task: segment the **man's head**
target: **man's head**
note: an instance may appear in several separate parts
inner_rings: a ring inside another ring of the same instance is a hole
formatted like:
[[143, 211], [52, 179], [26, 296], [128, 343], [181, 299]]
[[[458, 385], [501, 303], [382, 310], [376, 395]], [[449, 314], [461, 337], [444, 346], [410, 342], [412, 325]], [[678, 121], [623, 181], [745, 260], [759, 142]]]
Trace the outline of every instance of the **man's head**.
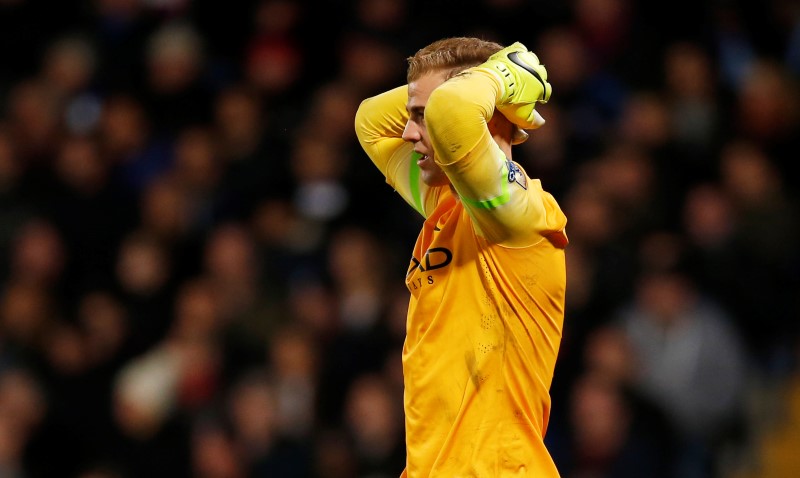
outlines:
[[427, 135], [427, 128], [424, 121], [424, 110], [431, 92], [445, 81], [470, 67], [478, 66], [484, 62], [493, 54], [503, 49], [503, 46], [497, 43], [476, 38], [466, 37], [453, 37], [437, 41], [421, 49], [408, 59], [407, 77], [409, 96], [407, 106], [410, 116], [403, 134], [403, 140], [414, 143], [415, 149], [422, 157], [418, 160], [423, 181], [430, 186], [440, 186], [449, 184], [449, 180], [441, 169], [433, 160], [433, 149]]
[[482, 64], [493, 54], [503, 49], [503, 45], [493, 42], [471, 37], [454, 37], [436, 41], [421, 49], [408, 59], [407, 82], [412, 83], [428, 73], [435, 72], [443, 74], [444, 78], [448, 79], [468, 68]]

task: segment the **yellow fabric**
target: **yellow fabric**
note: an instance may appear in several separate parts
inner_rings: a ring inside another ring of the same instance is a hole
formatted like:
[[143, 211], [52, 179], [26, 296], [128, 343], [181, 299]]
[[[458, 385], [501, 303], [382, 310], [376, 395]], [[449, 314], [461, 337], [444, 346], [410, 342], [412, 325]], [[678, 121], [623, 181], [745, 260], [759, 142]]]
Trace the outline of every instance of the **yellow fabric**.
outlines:
[[[402, 477], [559, 477], [543, 441], [550, 412], [550, 386], [562, 334], [566, 279], [564, 249], [566, 219], [555, 200], [521, 170], [510, 183], [508, 171], [514, 164], [507, 162], [484, 128], [494, 90], [473, 82], [495, 81], [477, 74], [436, 89], [426, 108], [426, 121], [435, 138], [438, 159], [463, 199], [455, 197], [448, 187], [427, 188], [424, 184], [409, 184], [413, 148], [399, 139], [405, 122], [405, 86], [363, 101], [356, 118], [356, 131], [362, 146], [387, 180], [410, 205], [415, 205], [414, 190], [419, 191], [425, 221], [416, 243], [405, 282], [411, 293], [403, 358], [407, 450], [408, 458]], [[454, 137], [466, 147], [451, 155], [441, 146]], [[458, 98], [459, 108], [449, 108], [450, 93]], [[507, 199], [499, 205], [491, 200], [501, 196]]]
[[[477, 232], [493, 242], [516, 247], [527, 246], [546, 236], [563, 243], [567, 242], [564, 230], [566, 218], [551, 195], [543, 190], [539, 180], [525, 180], [520, 183], [508, 181], [508, 163], [503, 153], [493, 139], [486, 125], [494, 110], [493, 106], [502, 89], [495, 77], [481, 70], [469, 70], [438, 87], [431, 95], [424, 111], [435, 153], [436, 160], [447, 174], [460, 197], [465, 199], [467, 209], [474, 221]], [[473, 203], [502, 197], [507, 190], [509, 195], [508, 201], [495, 208], [473, 207]]]

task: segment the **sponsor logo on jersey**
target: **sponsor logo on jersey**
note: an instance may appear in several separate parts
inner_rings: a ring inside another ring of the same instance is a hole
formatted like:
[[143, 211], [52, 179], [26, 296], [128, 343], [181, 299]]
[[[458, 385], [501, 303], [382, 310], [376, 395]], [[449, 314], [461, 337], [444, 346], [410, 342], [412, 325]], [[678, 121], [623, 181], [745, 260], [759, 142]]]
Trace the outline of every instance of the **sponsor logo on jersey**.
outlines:
[[447, 266], [452, 262], [453, 254], [449, 249], [442, 247], [435, 247], [427, 250], [421, 261], [412, 256], [407, 276], [410, 276], [416, 269], [423, 272], [442, 268]]

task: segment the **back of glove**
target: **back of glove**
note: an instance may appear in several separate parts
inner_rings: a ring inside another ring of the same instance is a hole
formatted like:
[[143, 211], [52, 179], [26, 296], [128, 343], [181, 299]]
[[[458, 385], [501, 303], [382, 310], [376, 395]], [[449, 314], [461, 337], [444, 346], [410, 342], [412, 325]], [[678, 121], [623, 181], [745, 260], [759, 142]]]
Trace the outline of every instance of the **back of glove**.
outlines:
[[534, 129], [544, 124], [544, 120], [535, 110], [536, 103], [546, 103], [549, 99], [553, 88], [547, 81], [547, 72], [544, 66], [539, 61], [538, 57], [520, 42], [515, 43], [494, 54], [486, 62], [474, 68], [480, 70], [487, 71], [497, 78], [502, 86], [502, 90], [497, 102], [497, 109], [511, 122], [523, 129]]

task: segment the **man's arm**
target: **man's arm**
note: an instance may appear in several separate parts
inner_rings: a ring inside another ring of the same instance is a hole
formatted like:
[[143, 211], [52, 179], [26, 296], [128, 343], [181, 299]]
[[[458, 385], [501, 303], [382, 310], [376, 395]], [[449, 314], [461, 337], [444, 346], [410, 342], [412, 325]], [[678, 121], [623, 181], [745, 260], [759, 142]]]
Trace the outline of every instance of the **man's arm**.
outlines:
[[404, 200], [425, 217], [435, 204], [438, 188], [428, 188], [420, 178], [420, 174], [412, 144], [402, 140], [401, 136], [408, 120], [408, 114], [405, 107], [408, 96], [408, 86], [404, 85], [365, 100], [359, 106], [355, 119], [356, 134], [363, 149], [385, 177], [387, 182], [402, 196]]
[[492, 138], [487, 123], [505, 92], [504, 87], [493, 73], [478, 68], [468, 70], [439, 86], [430, 96], [425, 112], [425, 118], [437, 161], [445, 171], [477, 226], [477, 233], [494, 242], [516, 247], [524, 247], [547, 237], [561, 244], [566, 242], [564, 231], [566, 218], [553, 197], [542, 189], [540, 181], [529, 179], [519, 166], [508, 160]]

